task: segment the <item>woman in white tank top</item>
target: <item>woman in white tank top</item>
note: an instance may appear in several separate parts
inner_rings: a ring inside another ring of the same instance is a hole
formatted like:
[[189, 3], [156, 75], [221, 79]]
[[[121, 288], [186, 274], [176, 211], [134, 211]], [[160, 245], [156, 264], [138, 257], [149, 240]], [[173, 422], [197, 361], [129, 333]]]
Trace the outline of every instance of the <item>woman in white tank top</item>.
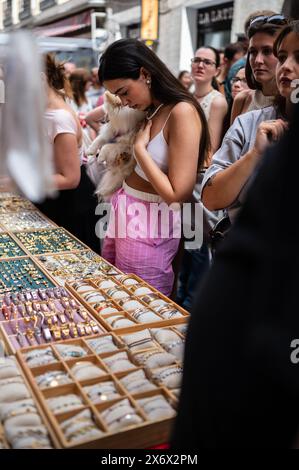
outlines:
[[[194, 95], [204, 111], [208, 123], [211, 139], [211, 156], [215, 153], [220, 146], [223, 132], [223, 123], [228, 110], [228, 106], [226, 100], [222, 94], [216, 89], [217, 85], [216, 78], [220, 71], [220, 55], [218, 51], [209, 46], [207, 47], [202, 47], [197, 50], [194, 57], [191, 62], [192, 66], [192, 76], [194, 81], [195, 87]], [[206, 162], [207, 167], [210, 162]]]
[[[147, 120], [136, 135], [134, 151], [137, 164], [135, 170], [126, 180], [125, 184], [112, 198], [112, 205], [116, 212], [118, 225], [122, 225], [122, 230], [131, 229], [121, 238], [110, 221], [107, 235], [104, 241], [103, 256], [125, 272], [133, 272], [138, 274], [164, 293], [169, 296], [173, 286], [174, 276], [171, 264], [179, 246], [180, 234], [174, 232], [180, 227], [180, 210], [174, 211], [171, 216], [170, 228], [159, 224], [160, 216], [151, 217], [151, 210], [155, 211], [163, 201], [168, 205], [174, 203], [182, 203], [190, 200], [195, 183], [198, 166], [202, 164], [209, 146], [209, 136], [204, 114], [196, 101], [153, 52], [141, 42], [136, 40], [127, 39], [117, 41], [108, 47], [100, 59], [99, 79], [110, 92], [119, 96], [123, 105], [147, 112]], [[136, 221], [133, 216], [136, 203], [142, 203], [139, 210], [144, 214]], [[125, 210], [118, 214], [123, 195], [126, 200]], [[131, 230], [134, 226], [139, 226], [139, 234]]]

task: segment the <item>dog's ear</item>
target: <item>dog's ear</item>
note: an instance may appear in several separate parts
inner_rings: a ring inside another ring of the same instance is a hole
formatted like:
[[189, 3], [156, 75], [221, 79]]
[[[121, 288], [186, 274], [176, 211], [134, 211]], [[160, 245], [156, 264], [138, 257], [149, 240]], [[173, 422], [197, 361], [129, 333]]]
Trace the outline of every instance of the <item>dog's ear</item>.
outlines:
[[119, 97], [111, 93], [107, 90], [105, 92], [104, 98], [106, 103], [110, 105], [115, 108], [117, 108], [121, 106], [121, 101]]

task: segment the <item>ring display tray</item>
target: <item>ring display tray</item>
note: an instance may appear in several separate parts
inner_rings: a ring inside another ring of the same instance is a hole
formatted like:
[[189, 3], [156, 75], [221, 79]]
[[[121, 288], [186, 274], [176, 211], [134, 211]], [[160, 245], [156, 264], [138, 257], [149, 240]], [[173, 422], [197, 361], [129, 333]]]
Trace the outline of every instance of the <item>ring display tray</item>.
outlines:
[[93, 317], [68, 291], [61, 287], [41, 289], [10, 294], [0, 296], [0, 327], [6, 347], [10, 354], [14, 354], [17, 349], [31, 346], [45, 344], [66, 339], [106, 333], [104, 329]]
[[51, 228], [53, 229], [33, 231], [17, 232], [14, 235], [21, 245], [32, 255], [38, 255], [54, 253], [60, 253], [80, 251], [89, 248], [81, 242], [63, 228]]
[[11, 235], [6, 232], [2, 232], [1, 234], [0, 232], [0, 260], [3, 259], [14, 258], [19, 257], [26, 256], [26, 254], [19, 245], [12, 237]]
[[0, 214], [10, 213], [24, 211], [36, 210], [35, 206], [29, 201], [25, 199], [20, 196], [13, 196], [4, 198], [0, 199]]
[[45, 216], [37, 210], [33, 210], [29, 211], [24, 211], [12, 213], [7, 213], [1, 214], [1, 223], [4, 228], [5, 229], [12, 232], [39, 230], [52, 228], [57, 227], [55, 223], [51, 221]]
[[84, 250], [84, 251], [73, 253], [57, 254], [37, 256], [35, 258], [38, 262], [60, 285], [64, 285], [66, 282], [78, 279], [89, 278], [99, 275], [109, 275], [122, 274], [119, 270], [91, 250]]
[[22, 258], [16, 258], [5, 260], [0, 260], [0, 294], [12, 293], [22, 291], [28, 289], [34, 289], [54, 287], [55, 285], [49, 276], [29, 257], [24, 257]]

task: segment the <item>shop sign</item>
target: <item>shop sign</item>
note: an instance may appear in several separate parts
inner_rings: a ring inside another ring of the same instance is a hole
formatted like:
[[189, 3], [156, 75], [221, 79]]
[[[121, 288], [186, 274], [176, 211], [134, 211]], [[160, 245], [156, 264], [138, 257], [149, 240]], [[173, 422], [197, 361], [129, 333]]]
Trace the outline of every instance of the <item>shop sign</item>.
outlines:
[[213, 7], [201, 10], [198, 11], [198, 24], [202, 27], [214, 25], [217, 26], [221, 23], [231, 22], [233, 18], [234, 8], [234, 3], [233, 2], [220, 5], [217, 7]]
[[141, 40], [148, 41], [157, 41], [158, 39], [159, 10], [159, 0], [141, 0]]

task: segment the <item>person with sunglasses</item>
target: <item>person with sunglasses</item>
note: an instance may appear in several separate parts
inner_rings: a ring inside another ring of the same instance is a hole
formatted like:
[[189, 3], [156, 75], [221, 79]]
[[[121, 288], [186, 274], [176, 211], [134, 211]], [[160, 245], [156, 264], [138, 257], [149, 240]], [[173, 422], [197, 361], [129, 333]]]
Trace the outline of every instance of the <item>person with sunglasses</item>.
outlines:
[[275, 71], [277, 63], [277, 59], [273, 53], [273, 45], [275, 40], [283, 26], [287, 24], [288, 20], [282, 15], [275, 14], [274, 11], [267, 15], [258, 15], [251, 19], [247, 31], [247, 35], [249, 39], [249, 47], [245, 70], [247, 82], [250, 90], [244, 90], [235, 100], [232, 108], [231, 119], [232, 124], [236, 117], [249, 111], [266, 107], [273, 104], [277, 90], [275, 78]]
[[206, 172], [203, 183], [202, 198], [204, 204], [209, 210], [226, 209], [232, 222], [243, 203], [248, 188], [253, 181], [262, 156], [266, 148], [273, 142], [279, 140], [286, 130], [292, 112], [293, 102], [298, 99], [298, 91], [295, 87], [299, 78], [299, 20], [283, 27], [273, 46], [274, 55], [277, 60], [276, 79], [278, 90], [275, 105], [259, 110], [252, 111], [238, 117], [225, 136], [222, 146], [218, 152], [214, 155], [211, 167]]

